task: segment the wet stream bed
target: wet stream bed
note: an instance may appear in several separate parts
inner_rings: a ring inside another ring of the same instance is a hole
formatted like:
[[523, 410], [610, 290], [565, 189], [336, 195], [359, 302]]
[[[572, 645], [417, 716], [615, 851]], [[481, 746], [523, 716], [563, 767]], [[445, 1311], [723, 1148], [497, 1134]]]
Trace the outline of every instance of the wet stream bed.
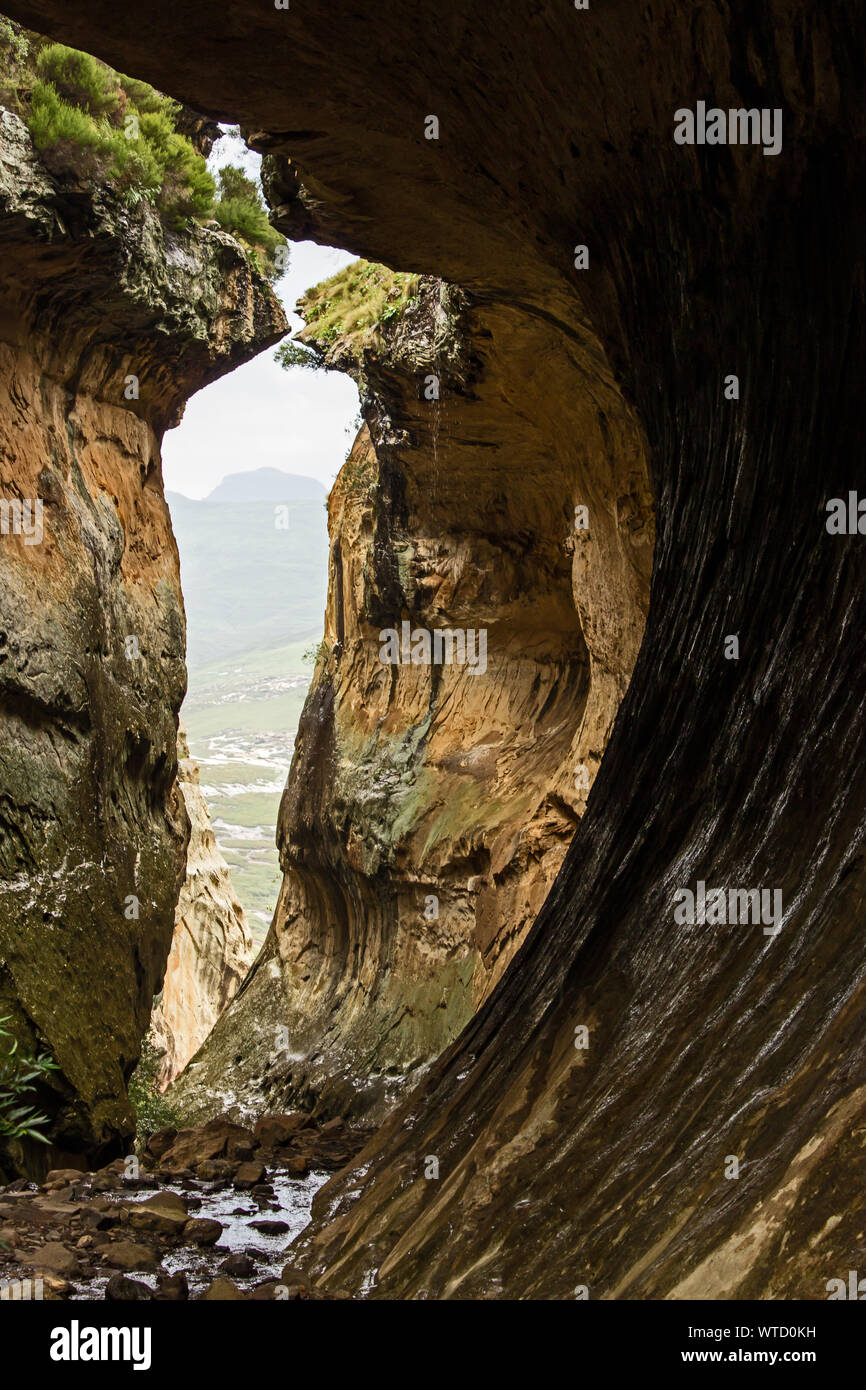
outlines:
[[[242, 1293], [250, 1292], [265, 1281], [279, 1281], [286, 1264], [291, 1262], [289, 1246], [309, 1222], [313, 1196], [332, 1174], [320, 1170], [300, 1178], [279, 1173], [270, 1175], [273, 1198], [263, 1203], [222, 1183], [192, 1181], [161, 1184], [158, 1193], [172, 1192], [188, 1203], [191, 1217], [217, 1221], [224, 1227], [217, 1243], [211, 1246], [185, 1245], [165, 1251], [160, 1261], [160, 1272], [169, 1275], [185, 1274], [190, 1298], [197, 1297], [217, 1279], [229, 1277]], [[109, 1275], [95, 1278], [71, 1296], [75, 1299], [104, 1299]], [[247, 1255], [252, 1267], [248, 1274], [241, 1273], [237, 1264], [224, 1274], [220, 1268], [231, 1255]], [[129, 1270], [126, 1274], [157, 1292], [158, 1280], [156, 1272]], [[144, 1201], [157, 1195], [152, 1189], [123, 1193], [122, 1205]], [[269, 1233], [250, 1224], [264, 1221], [284, 1224], [288, 1229]]]

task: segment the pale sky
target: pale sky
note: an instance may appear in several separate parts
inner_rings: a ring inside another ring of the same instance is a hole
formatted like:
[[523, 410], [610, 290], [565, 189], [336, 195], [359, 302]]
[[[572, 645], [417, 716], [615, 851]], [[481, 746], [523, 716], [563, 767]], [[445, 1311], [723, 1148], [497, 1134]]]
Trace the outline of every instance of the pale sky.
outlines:
[[[189, 401], [181, 425], [165, 434], [163, 452], [165, 489], [194, 498], [206, 497], [225, 475], [267, 466], [316, 478], [329, 488], [353, 443], [359, 403], [356, 385], [344, 374], [293, 368], [286, 372], [273, 359], [275, 348], [270, 348], [248, 363], [199, 392]], [[306, 242], [292, 243], [290, 268], [275, 287], [294, 330], [303, 325], [294, 311], [295, 302], [306, 289], [336, 273], [357, 258], [344, 251]], [[212, 170], [227, 162], [243, 164], [251, 176], [256, 174], [260, 160], [237, 138], [227, 136], [217, 143], [209, 164]]]

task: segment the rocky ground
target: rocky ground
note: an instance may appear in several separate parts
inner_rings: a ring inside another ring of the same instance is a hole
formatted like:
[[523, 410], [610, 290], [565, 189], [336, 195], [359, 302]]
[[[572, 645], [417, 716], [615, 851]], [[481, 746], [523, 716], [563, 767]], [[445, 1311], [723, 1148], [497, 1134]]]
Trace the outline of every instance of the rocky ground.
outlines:
[[359, 1151], [367, 1136], [336, 1119], [319, 1126], [310, 1115], [299, 1113], [262, 1116], [251, 1130], [221, 1116], [194, 1130], [163, 1129], [151, 1136], [140, 1158], [119, 1159], [95, 1173], [66, 1169], [51, 1171], [40, 1187], [20, 1179], [0, 1189], [0, 1298], [144, 1300], [257, 1300], [306, 1299], [320, 1297], [285, 1257], [286, 1249], [308, 1219], [313, 1193]]

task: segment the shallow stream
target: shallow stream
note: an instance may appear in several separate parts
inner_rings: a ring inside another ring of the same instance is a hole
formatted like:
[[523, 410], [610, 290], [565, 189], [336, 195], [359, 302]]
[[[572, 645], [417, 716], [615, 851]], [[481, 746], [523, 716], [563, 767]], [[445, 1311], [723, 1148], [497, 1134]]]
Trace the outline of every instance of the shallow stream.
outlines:
[[[269, 1180], [275, 1196], [262, 1204], [247, 1194], [219, 1184], [196, 1181], [160, 1184], [158, 1189], [146, 1189], [118, 1194], [118, 1200], [126, 1204], [151, 1198], [158, 1192], [173, 1192], [185, 1199], [198, 1198], [202, 1205], [191, 1204], [190, 1216], [218, 1220], [224, 1228], [218, 1243], [211, 1247], [185, 1245], [165, 1252], [161, 1260], [161, 1271], [170, 1274], [186, 1273], [191, 1298], [199, 1295], [216, 1277], [229, 1277], [243, 1293], [270, 1279], [279, 1279], [284, 1267], [292, 1259], [288, 1247], [309, 1222], [313, 1196], [332, 1174], [318, 1170], [300, 1178], [275, 1173]], [[219, 1267], [228, 1256], [235, 1253], [248, 1254], [256, 1265], [250, 1276], [220, 1275]], [[102, 1300], [108, 1280], [106, 1274], [81, 1284], [75, 1297], [80, 1300]], [[271, 1236], [255, 1229], [249, 1223], [261, 1220], [285, 1222], [289, 1230]], [[157, 1289], [157, 1277], [155, 1273], [128, 1271], [130, 1277]]]

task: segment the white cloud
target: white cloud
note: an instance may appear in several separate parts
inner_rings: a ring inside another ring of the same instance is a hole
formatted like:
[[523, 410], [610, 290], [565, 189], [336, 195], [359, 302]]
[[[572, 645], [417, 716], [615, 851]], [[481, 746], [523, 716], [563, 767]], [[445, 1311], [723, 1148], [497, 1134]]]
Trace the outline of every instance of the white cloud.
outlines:
[[[353, 426], [359, 409], [357, 387], [345, 374], [316, 372], [302, 368], [282, 369], [273, 359], [274, 349], [268, 349], [252, 361], [199, 392], [189, 401], [182, 424], [167, 433], [162, 446], [165, 488], [196, 499], [208, 495], [226, 475], [267, 466], [317, 478], [328, 488], [345, 460], [355, 433]], [[307, 242], [292, 243], [290, 268], [275, 287], [295, 331], [303, 322], [294, 312], [295, 302], [308, 288], [331, 276], [357, 258], [348, 252]], [[217, 143], [211, 162], [212, 170], [225, 162], [241, 163], [252, 177], [256, 175], [260, 161], [231, 133]]]

